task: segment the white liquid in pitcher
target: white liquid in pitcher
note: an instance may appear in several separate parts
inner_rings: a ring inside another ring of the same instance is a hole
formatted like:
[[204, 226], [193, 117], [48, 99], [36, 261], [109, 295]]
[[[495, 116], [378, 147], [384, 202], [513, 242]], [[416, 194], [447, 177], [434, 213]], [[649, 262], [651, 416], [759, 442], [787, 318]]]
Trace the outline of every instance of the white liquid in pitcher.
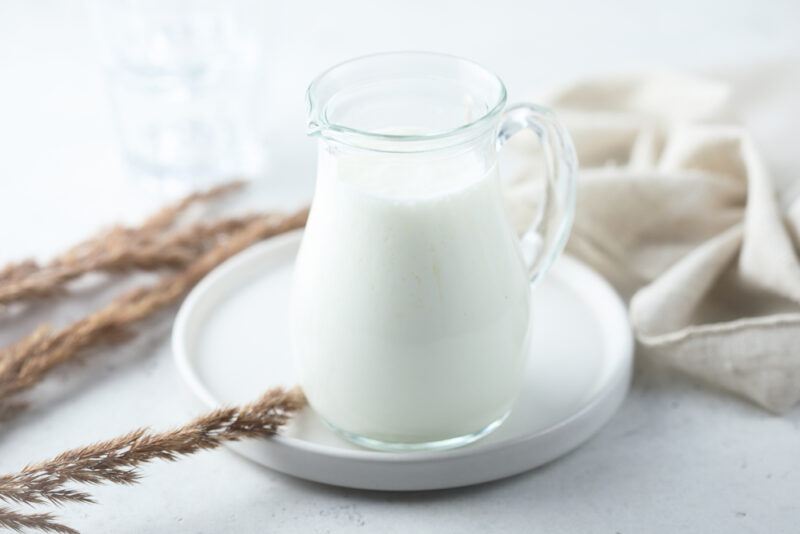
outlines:
[[412, 443], [437, 441], [476, 433], [508, 413], [521, 385], [529, 324], [529, 278], [504, 210], [496, 166], [487, 172], [472, 152], [453, 158], [420, 161], [353, 155], [332, 157], [322, 149], [320, 155], [316, 195], [296, 267], [292, 303], [293, 342], [302, 386], [313, 408], [332, 425], [347, 432], [386, 442]]

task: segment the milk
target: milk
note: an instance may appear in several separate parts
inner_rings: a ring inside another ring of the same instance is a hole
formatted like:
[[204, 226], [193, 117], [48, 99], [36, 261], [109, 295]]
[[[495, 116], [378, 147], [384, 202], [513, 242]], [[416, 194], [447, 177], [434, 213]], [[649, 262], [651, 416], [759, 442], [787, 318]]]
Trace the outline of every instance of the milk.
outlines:
[[386, 442], [413, 443], [439, 441], [478, 432], [506, 415], [520, 388], [529, 326], [529, 280], [517, 243], [504, 211], [496, 166], [485, 168], [486, 162], [474, 150], [448, 156], [408, 155], [334, 154], [321, 142], [316, 193], [297, 262], [291, 308], [293, 347], [301, 384], [313, 409], [333, 426], [346, 432]]

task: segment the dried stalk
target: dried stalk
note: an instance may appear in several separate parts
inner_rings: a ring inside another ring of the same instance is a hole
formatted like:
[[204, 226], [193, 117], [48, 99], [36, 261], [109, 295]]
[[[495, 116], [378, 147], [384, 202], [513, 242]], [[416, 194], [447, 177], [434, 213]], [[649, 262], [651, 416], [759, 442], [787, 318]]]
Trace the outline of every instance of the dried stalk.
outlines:
[[39, 268], [38, 264], [32, 260], [27, 260], [17, 263], [11, 263], [5, 266], [0, 272], [0, 284], [4, 284], [8, 282], [21, 279], [38, 270]]
[[[155, 284], [125, 293], [100, 310], [60, 330], [41, 327], [19, 342], [0, 351], [0, 416], [6, 417], [20, 409], [20, 405], [10, 397], [38, 383], [54, 368], [103, 343], [119, 341], [134, 325], [177, 301], [215, 266], [257, 241], [304, 225], [309, 210], [304, 209], [288, 215], [268, 214], [225, 219], [209, 224], [197, 223], [184, 230], [168, 231], [191, 204], [217, 197], [242, 185], [234, 183], [207, 192], [194, 194], [152, 216], [139, 228], [118, 227], [78, 245], [43, 267], [32, 260], [9, 265], [0, 270], [0, 305], [18, 300], [45, 296], [61, 290], [67, 282], [92, 271], [118, 272], [136, 269], [181, 268], [176, 274], [165, 276]], [[254, 403], [238, 408], [220, 409], [176, 429], [158, 434], [142, 429], [111, 440], [66, 452], [49, 461], [29, 466], [16, 474], [0, 477], [0, 500], [22, 504], [94, 502], [88, 493], [66, 487], [68, 483], [100, 484], [105, 483], [133, 484], [139, 480], [138, 465], [157, 459], [172, 461], [180, 456], [218, 447], [221, 443], [251, 437], [273, 435], [305, 401], [300, 391], [276, 389], [268, 392]], [[49, 513], [21, 513], [0, 506], [0, 527], [16, 531], [27, 529], [66, 534], [76, 534], [75, 530], [58, 522]]]
[[54, 263], [18, 279], [0, 283], [0, 305], [26, 299], [46, 297], [61, 290], [66, 283], [89, 272], [108, 272], [119, 273], [134, 270], [155, 270], [161, 268], [182, 268], [222, 239], [242, 229], [257, 219], [256, 214], [219, 220], [210, 224], [198, 223], [184, 230], [163, 236], [131, 236], [124, 233], [109, 233], [103, 241], [103, 246], [85, 255], [81, 260], [64, 264]]
[[0, 306], [24, 299], [45, 297], [61, 291], [66, 283], [90, 272], [98, 271], [111, 272], [122, 272], [136, 269], [151, 270], [165, 267], [176, 268], [182, 267], [207, 250], [218, 237], [234, 231], [250, 222], [251, 217], [226, 219], [211, 225], [197, 224], [183, 231], [167, 231], [191, 205], [212, 200], [241, 187], [243, 182], [233, 182], [202, 192], [192, 194], [172, 205], [160, 210], [138, 227], [117, 226], [73, 247], [47, 264], [42, 266], [31, 260], [9, 265], [0, 271]]
[[[73, 502], [94, 502], [89, 494], [64, 487], [67, 483], [96, 484], [110, 483], [127, 485], [137, 483], [140, 479], [139, 466], [157, 459], [169, 461], [204, 450], [217, 448], [223, 443], [249, 438], [273, 436], [288, 421], [293, 413], [305, 405], [305, 399], [300, 389], [296, 387], [287, 391], [281, 388], [270, 389], [254, 402], [240, 407], [218, 409], [175, 429], [156, 434], [146, 429], [140, 429], [115, 438], [65, 452], [47, 461], [27, 466], [17, 473], [0, 477], [0, 500], [34, 505], [47, 502], [58, 504]], [[0, 508], [0, 525], [18, 524], [35, 527], [32, 516], [23, 516]], [[54, 532], [76, 532], [62, 526], [65, 530], [50, 530]], [[43, 520], [52, 521], [52, 516], [47, 516]]]
[[36, 384], [52, 369], [73, 359], [87, 349], [116, 340], [129, 331], [130, 327], [175, 302], [184, 295], [207, 273], [228, 258], [259, 240], [303, 226], [307, 217], [307, 208], [288, 215], [270, 214], [253, 217], [239, 230], [220, 242], [181, 271], [163, 278], [153, 285], [135, 289], [120, 296], [104, 308], [60, 330], [41, 327], [15, 344], [0, 351], [0, 400], [5, 399]]
[[25, 529], [32, 529], [44, 532], [63, 534], [80, 534], [76, 530], [55, 521], [55, 517], [49, 513], [31, 513], [25, 514], [19, 513], [4, 507], [0, 507], [0, 527], [17, 532], [21, 532]]
[[139, 481], [141, 474], [135, 469], [140, 465], [158, 459], [169, 461], [204, 450], [218, 448], [222, 443], [247, 438], [271, 436], [288, 421], [292, 413], [305, 405], [305, 399], [299, 388], [288, 390], [273, 387], [252, 403], [239, 407], [220, 408], [177, 428], [156, 434], [146, 429], [139, 429], [112, 439], [67, 451], [49, 460], [27, 466], [15, 474], [0, 476], [0, 499], [10, 502], [29, 504], [80, 502], [93, 502], [88, 494], [67, 489], [64, 484], [71, 482], [85, 484], [133, 484]]
[[150, 217], [143, 223], [142, 228], [148, 231], [162, 231], [172, 226], [185, 211], [192, 205], [199, 203], [217, 199], [231, 192], [242, 189], [247, 183], [239, 179], [219, 185], [204, 191], [194, 192], [184, 197], [173, 204], [162, 208]]

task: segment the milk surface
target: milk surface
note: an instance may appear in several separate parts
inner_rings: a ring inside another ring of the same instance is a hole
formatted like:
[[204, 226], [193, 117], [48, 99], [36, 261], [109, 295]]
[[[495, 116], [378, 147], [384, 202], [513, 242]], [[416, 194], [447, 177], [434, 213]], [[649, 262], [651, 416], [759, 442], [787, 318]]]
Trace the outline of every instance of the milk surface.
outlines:
[[477, 432], [506, 414], [520, 389], [529, 325], [529, 281], [516, 238], [505, 216], [496, 166], [486, 170], [484, 161], [474, 152], [440, 158], [405, 155], [394, 157], [330, 153], [323, 145], [320, 150], [317, 189], [296, 267], [291, 309], [293, 346], [302, 386], [313, 408], [328, 422], [345, 431], [384, 441], [410, 443], [442, 440]]

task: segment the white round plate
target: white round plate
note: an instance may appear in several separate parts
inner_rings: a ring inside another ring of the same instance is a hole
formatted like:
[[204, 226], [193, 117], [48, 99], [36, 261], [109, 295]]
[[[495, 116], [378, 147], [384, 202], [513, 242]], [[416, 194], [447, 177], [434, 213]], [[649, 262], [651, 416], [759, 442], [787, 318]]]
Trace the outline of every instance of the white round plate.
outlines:
[[[362, 449], [338, 437], [308, 408], [295, 417], [282, 434], [269, 439], [245, 441], [230, 446], [239, 453], [263, 465], [300, 478], [347, 487], [376, 490], [425, 490], [471, 485], [510, 476], [544, 464], [572, 450], [598, 431], [618, 409], [628, 390], [632, 361], [632, 339], [624, 306], [607, 282], [575, 259], [563, 256], [534, 292], [532, 341], [525, 387], [507, 421], [491, 435], [471, 445], [450, 451], [389, 453]], [[248, 402], [272, 385], [295, 385], [288, 333], [287, 310], [292, 269], [302, 234], [302, 230], [266, 241], [243, 252], [214, 270], [191, 293], [180, 308], [172, 334], [173, 351], [179, 371], [194, 397], [206, 408]]]

